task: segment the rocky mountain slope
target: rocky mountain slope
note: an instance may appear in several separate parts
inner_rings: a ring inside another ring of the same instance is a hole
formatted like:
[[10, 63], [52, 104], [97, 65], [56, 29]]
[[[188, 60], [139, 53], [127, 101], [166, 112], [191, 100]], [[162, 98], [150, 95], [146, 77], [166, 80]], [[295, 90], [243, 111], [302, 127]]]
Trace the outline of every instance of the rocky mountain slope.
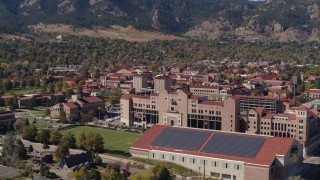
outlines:
[[245, 38], [251, 35], [267, 37], [275, 37], [280, 34], [286, 34], [286, 37], [301, 37], [309, 36], [315, 39], [319, 37], [318, 29], [320, 26], [320, 1], [316, 0], [270, 0], [259, 2], [244, 0], [137, 0], [0, 0], [0, 32], [6, 32], [27, 31], [29, 25], [33, 25], [41, 22], [47, 24], [67, 24], [78, 27], [93, 27], [97, 26], [108, 27], [112, 25], [132, 26], [137, 29], [152, 30], [173, 34], [194, 36], [201, 37], [210, 37], [214, 38], [226, 34], [230, 34]]

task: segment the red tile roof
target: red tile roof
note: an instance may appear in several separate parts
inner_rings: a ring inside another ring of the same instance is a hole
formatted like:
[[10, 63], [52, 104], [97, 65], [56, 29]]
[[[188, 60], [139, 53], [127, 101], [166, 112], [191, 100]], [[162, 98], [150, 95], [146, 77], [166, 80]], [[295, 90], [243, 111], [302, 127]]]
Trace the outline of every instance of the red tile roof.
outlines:
[[[236, 136], [245, 136], [250, 137], [254, 136], [259, 138], [266, 139], [255, 158], [245, 158], [232, 156], [201, 152], [199, 151], [179, 150], [179, 153], [186, 154], [208, 157], [224, 159], [232, 160], [237, 161], [241, 161], [247, 164], [254, 164], [258, 166], [271, 166], [276, 156], [284, 156], [289, 150], [294, 140], [293, 138], [285, 138], [266, 136], [252, 135], [237, 133], [231, 133], [215, 131], [186, 128], [186, 130], [193, 131], [207, 132], [212, 133], [209, 137], [210, 138], [216, 134], [226, 134]], [[177, 152], [176, 149], [152, 146], [150, 145], [163, 130], [167, 128], [172, 128], [179, 129], [181, 128], [161, 125], [153, 125], [143, 136], [138, 139], [138, 141], [130, 148], [134, 149], [157, 150], [171, 152]], [[204, 144], [209, 141], [205, 141]]]
[[296, 115], [294, 114], [267, 114], [261, 118], [265, 119], [269, 119], [270, 120], [274, 117], [285, 117], [289, 119], [287, 120], [292, 120], [290, 121], [295, 120], [296, 120]]
[[77, 108], [79, 107], [75, 104], [76, 103], [70, 102], [68, 103], [64, 103], [64, 105], [72, 109]]
[[265, 109], [261, 107], [257, 107], [257, 108], [252, 109], [259, 114], [262, 114], [264, 110]]
[[104, 100], [98, 97], [97, 97], [91, 96], [93, 97], [86, 97], [82, 99], [89, 103], [104, 102]]

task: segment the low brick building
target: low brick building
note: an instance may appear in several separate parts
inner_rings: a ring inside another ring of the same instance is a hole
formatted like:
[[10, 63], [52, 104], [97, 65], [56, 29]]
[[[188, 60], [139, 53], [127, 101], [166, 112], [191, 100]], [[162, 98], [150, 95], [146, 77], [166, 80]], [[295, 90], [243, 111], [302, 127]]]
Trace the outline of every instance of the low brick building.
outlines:
[[293, 138], [285, 138], [257, 135], [252, 135], [237, 133], [231, 133], [215, 131], [186, 128], [173, 127], [158, 125], [154, 125], [128, 150], [133, 156], [147, 158], [156, 160], [172, 162], [191, 169], [207, 176], [219, 179], [246, 180], [252, 180], [257, 179], [262, 180], [285, 179], [291, 176], [299, 175], [302, 165], [303, 156], [302, 155], [302, 145]]
[[14, 112], [10, 111], [2, 111], [4, 112], [0, 112], [0, 129], [6, 128], [8, 127], [8, 123], [14, 123], [16, 119], [15, 114]]

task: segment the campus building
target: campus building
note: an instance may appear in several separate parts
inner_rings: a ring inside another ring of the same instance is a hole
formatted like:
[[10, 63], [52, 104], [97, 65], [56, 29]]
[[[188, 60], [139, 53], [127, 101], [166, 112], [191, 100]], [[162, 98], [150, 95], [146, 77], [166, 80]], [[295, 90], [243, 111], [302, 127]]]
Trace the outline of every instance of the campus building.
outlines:
[[319, 99], [320, 97], [320, 89], [308, 89], [310, 90], [306, 90], [305, 93], [307, 96], [309, 100], [315, 99]]
[[158, 93], [163, 90], [170, 90], [172, 85], [173, 80], [169, 77], [164, 75], [158, 75], [154, 77], [154, 92]]
[[144, 89], [148, 88], [147, 87], [147, 76], [145, 75], [135, 75], [137, 76], [133, 76], [133, 88], [135, 88], [135, 92], [138, 93], [144, 92]]
[[129, 94], [127, 94], [122, 97], [120, 102], [121, 106], [121, 124], [127, 126], [132, 126], [149, 127], [154, 124], [169, 125], [174, 126], [207, 129], [233, 131], [238, 131], [239, 125], [238, 117], [239, 105], [233, 98], [229, 98], [223, 102], [216, 102], [208, 101], [206, 97], [195, 96], [184, 90], [180, 90], [172, 91], [164, 90], [159, 93], [154, 93], [149, 96], [144, 96]]
[[302, 164], [303, 156], [301, 143], [292, 138], [285, 138], [257, 135], [206, 130], [195, 129], [191, 128], [183, 128], [159, 125], [154, 125], [130, 148], [129, 152], [134, 156], [176, 163], [212, 178], [236, 180], [250, 180], [257, 179], [261, 180], [284, 179], [293, 176], [298, 175]]
[[290, 108], [286, 113], [278, 114], [268, 113], [262, 108], [258, 108], [252, 109], [248, 112], [246, 122], [246, 133], [268, 135], [280, 137], [294, 138], [301, 143], [304, 148], [308, 145], [309, 141], [313, 139], [318, 138], [320, 134], [320, 120], [317, 114], [315, 114], [312, 110], [307, 108], [303, 106]]
[[3, 111], [1, 112], [0, 113], [0, 128], [5, 127], [9, 124], [7, 123], [14, 123], [16, 119], [15, 117], [15, 113], [11, 111]]
[[190, 88], [190, 92], [195, 95], [204, 96], [205, 96], [209, 99], [207, 100], [216, 101], [223, 101], [227, 98], [231, 96], [232, 96], [231, 91], [226, 89], [224, 89], [220, 86], [211, 86], [195, 85], [191, 85]]
[[268, 96], [255, 96], [241, 95], [237, 95], [233, 97], [237, 99], [238, 99], [240, 104], [240, 112], [244, 112], [259, 107], [263, 107], [267, 113], [277, 113], [281, 111], [281, 105], [279, 102], [279, 95], [276, 93], [273, 94]]

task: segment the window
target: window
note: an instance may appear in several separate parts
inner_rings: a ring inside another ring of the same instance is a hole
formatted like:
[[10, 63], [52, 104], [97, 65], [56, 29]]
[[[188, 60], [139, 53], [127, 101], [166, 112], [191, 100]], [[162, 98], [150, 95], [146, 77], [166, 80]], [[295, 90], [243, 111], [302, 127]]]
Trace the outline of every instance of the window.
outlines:
[[186, 158], [184, 157], [180, 157], [180, 161], [183, 162], [187, 161], [186, 160]]
[[241, 170], [241, 165], [239, 165], [235, 164], [234, 167], [235, 170]]
[[207, 160], [201, 160], [201, 165], [207, 165]]
[[222, 174], [222, 179], [227, 180], [231, 180], [231, 175], [227, 174]]
[[175, 156], [170, 156], [170, 160], [173, 161], [175, 161]]
[[156, 158], [156, 154], [155, 153], [151, 153], [151, 158], [154, 158], [152, 159]]
[[233, 180], [236, 180], [236, 176], [234, 174], [233, 176]]
[[299, 134], [303, 134], [303, 131], [299, 131]]
[[220, 178], [220, 173], [212, 172], [210, 174], [211, 177]]
[[223, 168], [227, 168], [226, 169], [230, 168], [230, 163], [223, 163]]
[[190, 163], [195, 164], [196, 163], [196, 159], [195, 158], [191, 158], [190, 161]]
[[212, 161], [211, 164], [211, 166], [217, 167], [218, 166], [218, 162], [216, 161]]
[[165, 159], [165, 155], [163, 154], [161, 154], [161, 159]]

